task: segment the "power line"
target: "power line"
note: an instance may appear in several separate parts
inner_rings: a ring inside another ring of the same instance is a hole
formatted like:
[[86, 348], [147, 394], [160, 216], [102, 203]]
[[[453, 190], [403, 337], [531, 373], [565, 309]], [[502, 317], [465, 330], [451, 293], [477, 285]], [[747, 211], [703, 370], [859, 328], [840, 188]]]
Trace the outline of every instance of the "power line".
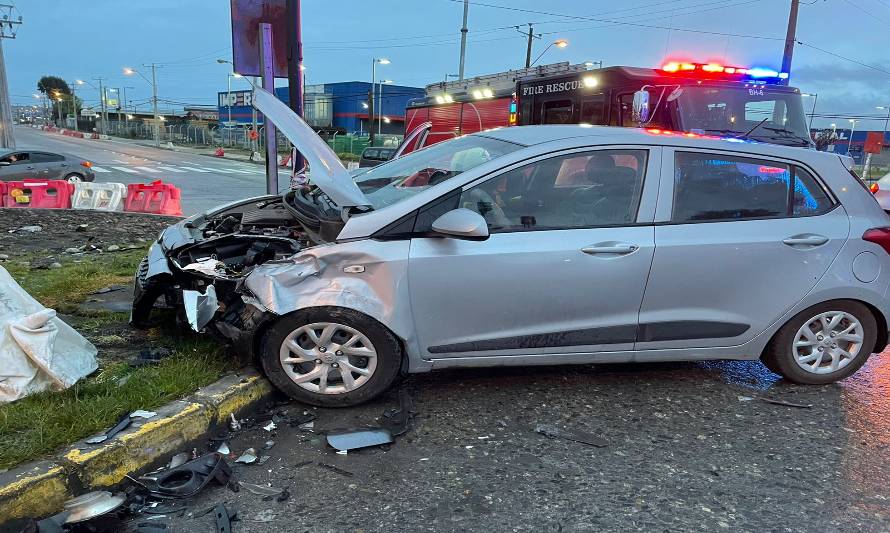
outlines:
[[885, 74], [890, 75], [890, 71], [862, 62], [816, 46], [808, 43], [797, 40], [797, 44], [813, 49], [832, 56], [882, 73]]

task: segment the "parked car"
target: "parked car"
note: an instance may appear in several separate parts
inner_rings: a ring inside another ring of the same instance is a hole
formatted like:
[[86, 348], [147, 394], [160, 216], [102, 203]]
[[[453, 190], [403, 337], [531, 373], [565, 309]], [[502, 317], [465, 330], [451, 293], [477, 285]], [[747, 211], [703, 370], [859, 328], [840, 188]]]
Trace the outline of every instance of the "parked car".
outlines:
[[0, 181], [12, 181], [30, 178], [53, 180], [59, 180], [64, 179], [70, 183], [87, 182], [92, 182], [95, 178], [91, 162], [74, 156], [37, 150], [1, 150], [0, 155]]
[[360, 158], [359, 167], [372, 167], [392, 159], [396, 151], [396, 148], [372, 147], [368, 147], [363, 150]]
[[248, 200], [179, 222], [164, 231], [139, 269], [133, 318], [141, 322], [157, 297], [176, 302], [195, 330], [211, 330], [257, 358], [271, 381], [291, 397], [310, 404], [340, 406], [363, 402], [385, 391], [400, 373], [457, 367], [726, 359], [760, 360], [773, 371], [796, 383], [825, 384], [847, 377], [888, 344], [890, 220], [840, 156], [831, 153], [654, 130], [573, 126], [529, 126], [492, 130], [439, 143], [364, 172], [353, 179], [314, 132], [272, 96], [258, 90], [255, 104], [309, 159], [314, 186], [277, 196]]

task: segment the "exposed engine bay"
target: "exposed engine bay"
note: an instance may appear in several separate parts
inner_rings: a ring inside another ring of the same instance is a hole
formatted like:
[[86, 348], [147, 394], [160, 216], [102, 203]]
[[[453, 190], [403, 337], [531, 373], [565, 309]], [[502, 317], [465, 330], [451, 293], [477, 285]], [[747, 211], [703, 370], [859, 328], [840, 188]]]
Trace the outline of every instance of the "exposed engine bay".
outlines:
[[[183, 292], [197, 291], [204, 294], [212, 285], [214, 294], [219, 294], [218, 308], [224, 311], [228, 304], [240, 303], [237, 284], [256, 267], [269, 261], [285, 259], [307, 248], [334, 240], [344, 225], [340, 209], [319, 189], [313, 187], [288, 192], [281, 196], [267, 196], [248, 200], [184, 220], [165, 230], [155, 245], [165, 264], [155, 269], [149, 266], [151, 253], [138, 272], [132, 319], [133, 325], [148, 326], [148, 314], [162, 295], [167, 306], [182, 310]], [[191, 323], [194, 317], [187, 317]]]

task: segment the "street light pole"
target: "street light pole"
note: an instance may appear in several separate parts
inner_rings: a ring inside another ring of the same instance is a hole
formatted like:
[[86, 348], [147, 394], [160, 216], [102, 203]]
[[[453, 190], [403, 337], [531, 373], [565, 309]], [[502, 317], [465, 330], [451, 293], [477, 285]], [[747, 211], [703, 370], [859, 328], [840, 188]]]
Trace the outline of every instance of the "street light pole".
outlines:
[[12, 39], [16, 37], [17, 28], [22, 22], [21, 16], [15, 17], [13, 14], [14, 6], [6, 4], [0, 4], [0, 50], [0, 147], [7, 148], [15, 148], [15, 142], [12, 127], [12, 113], [3, 50], [3, 39]]
[[100, 78], [95, 78], [99, 83], [100, 102], [101, 108], [102, 122], [101, 133], [106, 134], [107, 113], [106, 104], [106, 98], [103, 83], [104, 78], [98, 77]]
[[568, 46], [568, 41], [564, 39], [558, 39], [558, 40], [551, 42], [537, 58], [533, 61], [531, 63], [528, 67], [532, 66], [540, 60], [543, 56], [551, 47], [555, 45], [559, 48], [564, 48]]
[[76, 80], [72, 83], [70, 85], [72, 93], [72, 104], [74, 116], [75, 128], [75, 132], [79, 132], [78, 116], [77, 112], [76, 99], [76, 88], [77, 84]]
[[855, 130], [856, 123], [856, 119], [848, 119], [851, 124], [851, 128], [850, 137], [848, 140], [848, 149], [847, 154], [849, 155], [851, 150], [853, 135], [853, 134]]
[[374, 140], [374, 133], [373, 124], [375, 111], [379, 115], [381, 114], [375, 103], [376, 91], [376, 64], [386, 65], [392, 63], [387, 58], [374, 58], [372, 61], [372, 80], [369, 116], [369, 146], [373, 146]]
[[152, 90], [153, 94], [152, 98], [154, 119], [155, 123], [155, 147], [160, 148], [160, 136], [159, 132], [160, 124], [158, 110], [157, 84], [156, 77], [156, 63], [151, 63], [152, 73]]
[[228, 122], [227, 126], [231, 127], [232, 115], [231, 110], [232, 102], [231, 83], [232, 75], [227, 73], [227, 104], [228, 118]]
[[468, 29], [467, 25], [468, 17], [469, 0], [464, 0], [463, 9], [463, 23], [461, 31], [461, 42], [459, 68], [459, 80], [464, 80], [466, 45]]

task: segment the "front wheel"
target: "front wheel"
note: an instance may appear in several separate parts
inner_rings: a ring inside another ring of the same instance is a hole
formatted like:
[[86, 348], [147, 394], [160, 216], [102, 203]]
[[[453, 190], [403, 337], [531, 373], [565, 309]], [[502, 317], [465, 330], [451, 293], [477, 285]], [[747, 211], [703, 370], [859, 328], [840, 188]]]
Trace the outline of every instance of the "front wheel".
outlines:
[[71, 173], [66, 176], [65, 179], [68, 183], [74, 185], [74, 184], [81, 183], [85, 181], [84, 177], [79, 174], [75, 173]]
[[864, 304], [847, 300], [838, 300], [812, 306], [798, 314], [781, 328], [766, 347], [761, 359], [769, 369], [796, 383], [807, 384], [827, 384], [848, 377], [859, 369], [867, 360], [876, 344], [877, 334], [877, 323], [871, 311]]
[[401, 366], [402, 352], [400, 343], [390, 331], [374, 319], [353, 310], [333, 307], [302, 310], [282, 317], [265, 334], [261, 343], [261, 364], [270, 381], [293, 399], [317, 406], [334, 407], [355, 405], [369, 400], [384, 392], [397, 377]]

